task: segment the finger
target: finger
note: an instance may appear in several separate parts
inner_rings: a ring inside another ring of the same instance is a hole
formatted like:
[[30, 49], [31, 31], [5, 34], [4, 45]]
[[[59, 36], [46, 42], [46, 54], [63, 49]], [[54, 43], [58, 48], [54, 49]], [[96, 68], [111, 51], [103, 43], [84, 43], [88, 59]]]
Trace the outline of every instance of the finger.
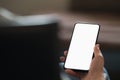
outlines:
[[61, 56], [60, 59], [60, 61], [64, 62], [65, 61], [65, 57], [63, 56]]
[[97, 44], [96, 44], [94, 48], [94, 56], [96, 56], [100, 55], [100, 51], [99, 46], [101, 45]]
[[65, 69], [65, 71], [66, 73], [76, 77], [80, 77], [80, 74], [79, 74], [74, 71], [70, 69]]
[[66, 51], [68, 50], [64, 51], [64, 56], [67, 56], [68, 51]]

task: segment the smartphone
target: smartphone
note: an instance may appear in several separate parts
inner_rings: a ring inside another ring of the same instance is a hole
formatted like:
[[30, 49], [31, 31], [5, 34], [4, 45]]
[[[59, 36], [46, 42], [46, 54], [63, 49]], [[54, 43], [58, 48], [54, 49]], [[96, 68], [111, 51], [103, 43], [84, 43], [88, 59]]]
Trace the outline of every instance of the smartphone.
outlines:
[[68, 51], [68, 53], [65, 61], [64, 68], [66, 68], [76, 70], [88, 71], [90, 69], [90, 65], [92, 60], [94, 50], [94, 46], [95, 46], [98, 35], [100, 28], [100, 26], [96, 24], [84, 24], [79, 23], [75, 24], [75, 25], [72, 36], [70, 44]]

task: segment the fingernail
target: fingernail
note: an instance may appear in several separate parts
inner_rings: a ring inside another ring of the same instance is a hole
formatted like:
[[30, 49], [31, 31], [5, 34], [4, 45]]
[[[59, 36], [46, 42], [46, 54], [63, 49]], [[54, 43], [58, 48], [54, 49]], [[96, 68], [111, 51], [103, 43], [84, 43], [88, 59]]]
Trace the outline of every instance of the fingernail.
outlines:
[[95, 45], [98, 47], [96, 48], [100, 48], [100, 44]]

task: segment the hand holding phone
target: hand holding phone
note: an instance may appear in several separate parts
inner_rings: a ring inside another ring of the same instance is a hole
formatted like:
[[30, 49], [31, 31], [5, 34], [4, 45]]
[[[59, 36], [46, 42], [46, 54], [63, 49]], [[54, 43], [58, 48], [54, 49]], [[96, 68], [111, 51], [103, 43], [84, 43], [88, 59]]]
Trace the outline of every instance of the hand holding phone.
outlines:
[[[109, 79], [109, 78], [108, 74], [105, 74], [104, 71], [104, 67], [103, 69], [104, 65], [104, 58], [99, 47], [99, 44], [96, 44], [94, 48], [94, 56], [91, 63], [89, 71], [86, 73], [80, 72], [82, 71], [76, 72], [76, 69], [75, 71], [71, 69], [67, 69], [66, 67], [65, 71], [66, 73], [75, 77], [79, 78], [81, 80], [101, 80], [105, 79], [103, 80]], [[61, 56], [60, 59], [63, 63], [64, 62], [67, 54], [69, 52], [65, 51], [64, 52], [64, 56]], [[106, 75], [108, 76], [103, 76]]]
[[82, 24], [79, 23], [75, 24], [75, 25], [73, 33], [70, 44], [67, 56], [66, 58], [64, 67], [69, 69], [78, 70], [88, 71], [90, 69], [90, 65], [92, 60], [94, 48], [97, 38], [99, 30], [99, 25], [95, 24]]

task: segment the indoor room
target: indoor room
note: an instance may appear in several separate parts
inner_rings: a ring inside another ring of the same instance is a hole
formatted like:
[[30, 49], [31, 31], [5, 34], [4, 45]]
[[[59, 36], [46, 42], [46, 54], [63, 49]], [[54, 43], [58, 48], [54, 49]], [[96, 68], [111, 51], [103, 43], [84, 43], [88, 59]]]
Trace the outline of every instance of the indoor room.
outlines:
[[[79, 80], [65, 73], [63, 69], [58, 69], [59, 66], [55, 65], [58, 68], [52, 67], [48, 68], [50, 65], [50, 63], [55, 63], [60, 64], [59, 57], [62, 56], [65, 50], [68, 50], [73, 30], [76, 23], [80, 23], [99, 24], [100, 26], [100, 30], [97, 42], [98, 43], [100, 44], [100, 48], [102, 53], [104, 57], [104, 62], [105, 60], [104, 66], [107, 70], [110, 77], [110, 80], [120, 80], [120, 63], [119, 65], [120, 57], [120, 5], [120, 1], [118, 0], [0, 0], [0, 34], [1, 38], [0, 42], [1, 62], [3, 66], [3, 72], [6, 71], [3, 75], [8, 79], [10, 79], [6, 76], [9, 75], [12, 71], [14, 76], [10, 78], [14, 80], [27, 79], [34, 80], [38, 80], [38, 77], [37, 78], [33, 78], [29, 77], [28, 73], [32, 73], [30, 75], [38, 76], [40, 74], [38, 71], [42, 71], [41, 70], [40, 68], [36, 73], [33, 69], [34, 74], [28, 70], [31, 68], [39, 68], [37, 66], [42, 67], [40, 66], [45, 63], [41, 63], [49, 61], [49, 65], [45, 64], [47, 66], [45, 67], [42, 66], [44, 73], [44, 69], [48, 70], [48, 74], [54, 69], [59, 71], [52, 72], [54, 73], [53, 74], [56, 72], [55, 79], [52, 80], [55, 80], [59, 78], [56, 78], [56, 77], [60, 75], [61, 80]], [[24, 69], [27, 69], [25, 74], [30, 78], [25, 78], [23, 77], [19, 79], [16, 75], [17, 71], [22, 73], [24, 72]], [[57, 59], [57, 63], [55, 60], [51, 61], [49, 60], [53, 59], [53, 58], [54, 54]], [[47, 80], [44, 75], [41, 79], [45, 79]], [[49, 58], [49, 51], [52, 54]], [[39, 57], [42, 57], [42, 61], [39, 59]], [[19, 64], [20, 65], [16, 65], [18, 60]], [[27, 57], [31, 55], [31, 58]], [[28, 60], [29, 64], [26, 64]], [[18, 68], [22, 67], [22, 69], [18, 69]], [[54, 68], [51, 70], [49, 70], [50, 68]], [[44, 58], [47, 56], [48, 59]], [[20, 59], [24, 58], [23, 61]], [[19, 66], [17, 68], [14, 66]], [[21, 67], [20, 64], [21, 64], [23, 65]], [[31, 65], [32, 64], [32, 67], [28, 67], [31, 66]], [[34, 63], [35, 65], [34, 67], [33, 65]], [[9, 69], [11, 71], [7, 71]], [[26, 68], [23, 67], [26, 66]], [[13, 71], [11, 69], [15, 70]], [[50, 76], [47, 77], [50, 78]], [[40, 48], [41, 50], [38, 49]], [[53, 50], [53, 55], [52, 53]]]

